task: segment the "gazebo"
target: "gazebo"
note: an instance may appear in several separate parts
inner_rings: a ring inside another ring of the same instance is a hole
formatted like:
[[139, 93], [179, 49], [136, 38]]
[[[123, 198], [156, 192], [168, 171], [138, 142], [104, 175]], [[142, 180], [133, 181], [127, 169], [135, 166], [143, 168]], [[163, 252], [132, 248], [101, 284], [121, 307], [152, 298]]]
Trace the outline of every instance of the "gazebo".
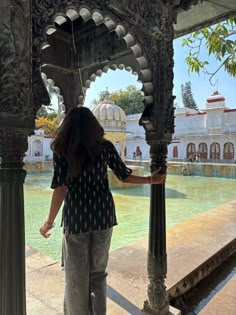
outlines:
[[[236, 0], [225, 0], [223, 4], [221, 0], [145, 0], [33, 0], [1, 0], [0, 7], [0, 219], [0, 314], [5, 315], [26, 315], [25, 282], [25, 245], [23, 185], [26, 173], [23, 169], [23, 158], [27, 148], [27, 136], [34, 130], [36, 113], [42, 104], [49, 105], [49, 97], [41, 75], [41, 71], [55, 82], [63, 96], [66, 110], [83, 103], [87, 89], [96, 78], [111, 69], [125, 69], [136, 73], [143, 85], [144, 99], [144, 109], [140, 121], [146, 132], [146, 141], [150, 145], [151, 167], [152, 171], [161, 166], [164, 173], [166, 169], [167, 148], [174, 131], [173, 82], [173, 42], [175, 38], [234, 16], [236, 12]], [[167, 271], [166, 254], [165, 201], [165, 185], [152, 185], [150, 203], [150, 222], [148, 256], [148, 300], [145, 304], [145, 310], [155, 314], [165, 315], [170, 312], [165, 287], [165, 279]]]

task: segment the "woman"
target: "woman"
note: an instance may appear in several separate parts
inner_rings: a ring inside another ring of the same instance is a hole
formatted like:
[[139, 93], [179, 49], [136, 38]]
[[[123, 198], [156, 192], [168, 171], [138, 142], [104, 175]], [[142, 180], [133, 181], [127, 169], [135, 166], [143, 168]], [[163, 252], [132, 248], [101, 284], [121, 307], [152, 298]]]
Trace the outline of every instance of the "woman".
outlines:
[[63, 249], [65, 276], [64, 315], [86, 315], [90, 314], [101, 315], [106, 315], [106, 270], [113, 226], [117, 224], [114, 203], [108, 184], [107, 167], [109, 166], [117, 177], [126, 183], [143, 184], [161, 184], [165, 182], [166, 175], [155, 172], [150, 176], [144, 177], [131, 175], [131, 170], [125, 166], [113, 144], [104, 138], [104, 130], [90, 110], [84, 106], [70, 110], [58, 130], [52, 146], [54, 153], [54, 173], [51, 186], [54, 190], [52, 197], [49, 214], [47, 219], [40, 229], [40, 233], [46, 238], [50, 237], [49, 231], [64, 200], [63, 215]]

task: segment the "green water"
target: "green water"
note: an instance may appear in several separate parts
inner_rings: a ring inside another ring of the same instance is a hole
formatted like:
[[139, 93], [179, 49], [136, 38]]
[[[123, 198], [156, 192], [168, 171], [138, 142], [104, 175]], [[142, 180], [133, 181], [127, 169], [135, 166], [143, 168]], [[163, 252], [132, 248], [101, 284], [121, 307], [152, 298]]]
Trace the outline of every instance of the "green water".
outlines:
[[[230, 179], [202, 177], [168, 175], [166, 187], [167, 228], [188, 219], [215, 207], [236, 199], [236, 180]], [[26, 232], [26, 243], [40, 251], [56, 259], [60, 259], [61, 249], [61, 236], [62, 230], [60, 227], [61, 215], [60, 212], [56, 220], [56, 225], [49, 239], [44, 239], [38, 232], [41, 225], [47, 217], [52, 190], [49, 188], [51, 179], [51, 173], [41, 173], [27, 176], [25, 187], [25, 210]], [[149, 202], [150, 188], [148, 184], [130, 189], [122, 190], [113, 190], [113, 195], [115, 200], [118, 220], [119, 225], [114, 228], [114, 233], [112, 243], [112, 250], [119, 248], [147, 236], [148, 232], [149, 212]]]

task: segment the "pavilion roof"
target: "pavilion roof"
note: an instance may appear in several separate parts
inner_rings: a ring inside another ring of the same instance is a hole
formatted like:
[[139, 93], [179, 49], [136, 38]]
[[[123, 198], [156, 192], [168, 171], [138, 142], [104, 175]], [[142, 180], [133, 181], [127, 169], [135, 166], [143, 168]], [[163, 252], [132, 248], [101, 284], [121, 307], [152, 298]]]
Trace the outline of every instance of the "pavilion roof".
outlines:
[[236, 0], [205, 0], [199, 1], [196, 5], [192, 5], [188, 10], [180, 9], [177, 18], [177, 23], [175, 26], [175, 36], [176, 38], [180, 37], [184, 35], [208, 26], [218, 23], [231, 17], [236, 17]]

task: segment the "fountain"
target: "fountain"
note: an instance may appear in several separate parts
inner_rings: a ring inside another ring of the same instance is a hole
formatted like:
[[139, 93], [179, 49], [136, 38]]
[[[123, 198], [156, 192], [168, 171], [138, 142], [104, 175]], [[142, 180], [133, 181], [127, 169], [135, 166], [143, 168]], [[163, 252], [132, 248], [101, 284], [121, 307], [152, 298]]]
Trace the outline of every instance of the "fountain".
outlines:
[[[114, 104], [110, 98], [111, 97], [107, 89], [106, 91], [102, 93], [103, 99], [96, 105], [91, 109], [93, 113], [101, 124], [105, 131], [105, 138], [111, 141], [115, 146], [123, 161], [125, 157], [126, 136], [132, 134], [126, 130], [126, 115], [124, 111], [118, 106]], [[109, 168], [108, 172], [109, 182], [111, 188], [125, 188], [132, 187], [135, 185], [131, 184], [124, 183], [118, 180]], [[138, 175], [143, 176], [144, 172], [144, 168], [140, 166], [126, 165], [131, 169], [133, 175]]]

